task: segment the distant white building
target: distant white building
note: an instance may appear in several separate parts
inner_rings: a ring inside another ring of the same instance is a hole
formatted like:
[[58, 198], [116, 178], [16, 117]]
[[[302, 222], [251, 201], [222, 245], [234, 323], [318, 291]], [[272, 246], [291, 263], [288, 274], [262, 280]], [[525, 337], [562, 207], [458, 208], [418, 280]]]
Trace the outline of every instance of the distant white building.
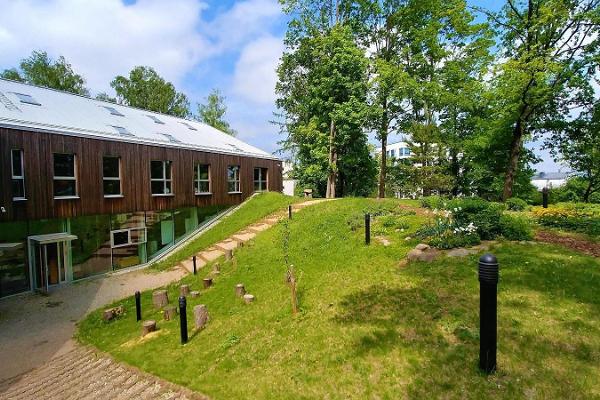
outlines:
[[289, 176], [292, 170], [292, 163], [288, 161], [283, 163], [283, 193], [286, 195], [293, 196], [295, 191], [296, 181]]
[[[408, 146], [408, 143], [403, 141], [392, 143], [387, 145], [386, 150], [386, 154], [389, 159], [405, 159], [411, 157], [411, 152]], [[377, 154], [381, 154], [381, 146], [377, 150]]]
[[531, 183], [539, 190], [541, 190], [544, 188], [552, 189], [553, 188], [557, 188], [563, 186], [566, 182], [569, 176], [567, 173], [559, 172], [551, 172], [547, 173], [545, 172], [541, 172], [532, 177]]

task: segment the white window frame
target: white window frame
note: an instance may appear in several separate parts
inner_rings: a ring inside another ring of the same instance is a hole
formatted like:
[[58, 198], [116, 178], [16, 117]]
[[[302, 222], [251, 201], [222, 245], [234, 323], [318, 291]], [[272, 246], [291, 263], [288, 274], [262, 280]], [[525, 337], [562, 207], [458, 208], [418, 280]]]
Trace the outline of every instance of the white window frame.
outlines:
[[[104, 194], [104, 198], [120, 198], [124, 197], [123, 194], [123, 187], [121, 179], [122, 176], [121, 171], [121, 156], [116, 156], [106, 155], [102, 157], [103, 167], [103, 184], [105, 180], [106, 181], [119, 181], [119, 194]], [[104, 177], [104, 158], [114, 158], [118, 159], [118, 177]], [[103, 186], [103, 192], [104, 190], [104, 184]]]
[[[195, 186], [194, 190], [196, 195], [208, 195], [212, 194], [211, 175], [211, 165], [209, 164], [198, 163], [195, 167]], [[208, 178], [206, 179], [201, 179], [199, 178], [200, 174], [199, 170], [201, 166], [206, 166], [208, 169]], [[208, 191], [205, 192], [197, 190], [202, 182], [207, 182], [208, 184]]]
[[[238, 194], [242, 193], [241, 189], [240, 176], [240, 172], [241, 168], [240, 165], [229, 165], [227, 168], [227, 181], [228, 193], [231, 194]], [[229, 177], [229, 172], [231, 168], [234, 168], [235, 173], [234, 174], [233, 179], [232, 181]], [[229, 191], [229, 183], [233, 183], [232, 182], [234, 183], [234, 189], [238, 189], [233, 191]]]
[[[74, 153], [53, 153], [53, 159], [52, 157], [53, 167], [53, 183], [58, 180], [75, 181], [75, 194], [66, 196], [54, 196], [54, 199], [79, 199], [78, 182], [77, 178], [78, 174], [77, 155]], [[73, 155], [73, 165], [74, 175], [73, 177], [65, 176], [58, 176], [54, 175], [55, 171], [54, 170], [54, 156], [58, 154], [67, 155]], [[54, 185], [53, 187], [53, 196], [54, 194]]]
[[259, 170], [262, 172], [264, 169], [265, 173], [265, 180], [261, 179], [261, 173], [259, 173], [259, 180], [254, 180], [254, 184], [255, 186], [258, 182], [260, 187], [261, 185], [259, 184], [264, 183], [265, 188], [261, 190], [253, 190], [256, 192], [261, 192], [268, 191], [268, 168], [259, 167], [255, 167], [254, 170]]
[[[113, 230], [110, 233], [110, 240], [111, 248], [117, 248], [146, 243], [147, 241], [147, 227], [139, 227], [137, 228], [132, 228]], [[114, 240], [114, 234], [123, 232], [128, 232], [128, 239], [127, 243], [121, 244], [119, 245], [115, 245]], [[141, 236], [143, 239], [139, 241], [132, 241], [132, 237], [131, 233], [134, 231], [139, 231], [144, 233]]]
[[[153, 161], [154, 162], [161, 162], [162, 166], [162, 178], [158, 179], [159, 178], [152, 178], [152, 168], [150, 168], [150, 178], [151, 186], [150, 184], [151, 193], [153, 197], [167, 196], [174, 196], [173, 185], [173, 162], [168, 160], [151, 160], [151, 165]], [[163, 192], [158, 194], [152, 193], [152, 182], [163, 182]], [[169, 163], [170, 173], [171, 178], [168, 178], [166, 173], [167, 169], [167, 163]], [[167, 185], [170, 181], [171, 191], [167, 194]]]
[[[26, 196], [24, 164], [24, 153], [23, 149], [11, 149], [11, 185], [13, 180], [19, 180], [22, 187], [23, 196], [19, 197], [13, 197], [13, 201], [23, 201], [27, 200]], [[21, 164], [20, 168], [21, 175], [15, 175], [13, 167], [14, 167], [14, 154], [17, 150], [20, 154], [20, 158]], [[11, 190], [12, 192], [12, 185]]]

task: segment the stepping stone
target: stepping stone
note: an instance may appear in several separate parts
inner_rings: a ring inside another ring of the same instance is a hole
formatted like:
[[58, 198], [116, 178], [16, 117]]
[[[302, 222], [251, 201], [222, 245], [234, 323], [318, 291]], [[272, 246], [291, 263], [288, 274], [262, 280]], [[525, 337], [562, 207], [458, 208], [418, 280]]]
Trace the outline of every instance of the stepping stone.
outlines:
[[279, 218], [275, 217], [271, 217], [273, 218], [269, 218], [265, 219], [265, 223], [270, 224], [268, 225], [273, 225], [279, 222]]
[[240, 242], [246, 242], [252, 239], [256, 236], [256, 234], [251, 232], [242, 232], [232, 235], [232, 238], [237, 241]]
[[224, 252], [220, 250], [214, 249], [210, 250], [203, 251], [197, 254], [198, 257], [200, 257], [207, 262], [211, 262], [215, 260], [224, 255]]
[[258, 233], [270, 228], [270, 225], [266, 224], [262, 223], [264, 224], [258, 224], [250, 226], [247, 229], [253, 232]]
[[232, 250], [236, 249], [239, 245], [238, 241], [232, 240], [227, 240], [222, 242], [215, 244], [215, 248], [216, 247], [224, 252], [228, 250]]
[[[193, 261], [191, 258], [181, 262], [179, 265], [181, 267], [188, 271], [189, 273], [193, 273]], [[206, 265], [206, 261], [199, 257], [197, 257], [196, 260], [196, 265], [197, 271]]]

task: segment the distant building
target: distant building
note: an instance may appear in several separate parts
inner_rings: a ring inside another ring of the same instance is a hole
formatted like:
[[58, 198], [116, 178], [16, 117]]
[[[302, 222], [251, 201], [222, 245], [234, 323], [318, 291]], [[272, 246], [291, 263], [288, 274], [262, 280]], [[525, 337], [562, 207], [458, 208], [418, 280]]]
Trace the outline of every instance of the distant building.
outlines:
[[291, 162], [283, 162], [283, 194], [290, 196], [294, 196], [295, 188], [297, 181], [291, 178], [291, 172], [293, 167]]
[[52, 286], [115, 270], [144, 264], [162, 255], [178, 243], [194, 234], [208, 220], [224, 209], [240, 203], [255, 192], [283, 190], [281, 160], [240, 140], [202, 123], [53, 90], [0, 79], [0, 297], [31, 290], [48, 291]]
[[[391, 160], [398, 159], [405, 159], [411, 157], [411, 152], [409, 148], [408, 143], [403, 141], [391, 143], [386, 146], [386, 152], [387, 158]], [[381, 147], [376, 149], [376, 155], [381, 155]]]
[[557, 188], [563, 186], [566, 182], [569, 176], [567, 173], [559, 172], [541, 172], [532, 177], [531, 183], [539, 190], [541, 190], [544, 188], [552, 189], [553, 188]]

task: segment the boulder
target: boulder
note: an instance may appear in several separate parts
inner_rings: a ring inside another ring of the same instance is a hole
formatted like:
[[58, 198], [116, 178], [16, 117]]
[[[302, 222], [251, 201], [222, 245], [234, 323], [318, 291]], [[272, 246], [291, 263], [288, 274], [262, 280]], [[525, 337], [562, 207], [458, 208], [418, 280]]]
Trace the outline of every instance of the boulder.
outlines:
[[431, 247], [428, 245], [423, 243], [419, 243], [415, 248], [417, 250], [423, 251], [428, 249]]
[[445, 254], [449, 257], [464, 257], [473, 254], [477, 253], [477, 251], [463, 248], [456, 248], [451, 250], [450, 250]]
[[410, 261], [413, 261], [418, 260], [422, 253], [422, 251], [421, 250], [413, 249], [414, 250], [410, 250], [407, 255], [407, 259]]
[[433, 248], [431, 248], [427, 250], [422, 252], [421, 253], [418, 257], [419, 262], [420, 261], [427, 262], [431, 262], [437, 259], [441, 254], [442, 253], [438, 250]]

